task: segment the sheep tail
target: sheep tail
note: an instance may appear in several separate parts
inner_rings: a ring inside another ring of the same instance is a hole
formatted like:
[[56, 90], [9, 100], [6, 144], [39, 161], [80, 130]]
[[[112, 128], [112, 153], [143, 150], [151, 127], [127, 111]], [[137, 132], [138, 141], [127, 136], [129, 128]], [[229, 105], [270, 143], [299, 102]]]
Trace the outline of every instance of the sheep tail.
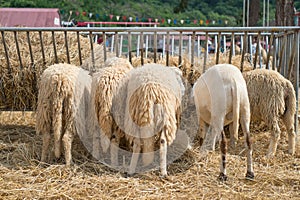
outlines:
[[61, 79], [58, 78], [60, 77], [54, 77], [58, 80], [55, 81], [56, 86], [54, 88], [53, 86], [52, 97], [52, 123], [54, 138], [54, 147], [55, 157], [58, 158], [60, 157], [61, 153], [61, 148], [62, 128], [62, 108], [63, 100], [61, 96], [61, 89], [62, 83]]
[[[239, 123], [240, 105], [240, 97], [239, 88], [236, 82], [234, 82], [232, 93], [233, 99], [232, 98], [233, 104], [233, 124], [232, 129], [234, 136], [233, 134], [233, 138], [236, 142], [238, 139], [238, 133]], [[231, 142], [233, 142], [232, 140]]]
[[294, 88], [291, 82], [289, 81], [287, 81], [287, 83], [285, 93], [285, 108], [286, 108], [284, 113], [284, 117], [285, 119], [289, 118], [291, 123], [294, 124], [294, 116], [296, 112], [296, 97]]

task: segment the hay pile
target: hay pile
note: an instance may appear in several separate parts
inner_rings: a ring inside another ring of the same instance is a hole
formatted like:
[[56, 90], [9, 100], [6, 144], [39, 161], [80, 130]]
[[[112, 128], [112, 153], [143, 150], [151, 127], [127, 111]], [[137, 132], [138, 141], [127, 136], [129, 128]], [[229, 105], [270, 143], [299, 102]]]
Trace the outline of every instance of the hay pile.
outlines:
[[94, 161], [89, 154], [85, 151], [80, 142], [75, 141], [73, 153], [75, 165], [69, 168], [65, 168], [62, 160], [54, 160], [49, 164], [44, 165], [39, 162], [42, 142], [41, 137], [36, 135], [34, 128], [34, 117], [32, 113], [0, 113], [0, 196], [4, 199], [130, 199], [251, 199], [300, 199], [300, 161], [299, 150], [297, 156], [291, 156], [287, 154], [287, 138], [283, 136], [279, 144], [275, 159], [265, 160], [264, 155], [268, 147], [270, 133], [266, 132], [263, 125], [260, 129], [256, 126], [251, 127], [254, 143], [254, 168], [256, 177], [254, 181], [245, 180], [246, 161], [244, 143], [241, 137], [235, 150], [229, 150], [227, 170], [229, 179], [226, 183], [219, 182], [217, 178], [219, 171], [219, 161], [220, 155], [218, 150], [201, 157], [198, 144], [194, 144], [192, 149], [188, 151], [172, 164], [168, 166], [169, 179], [160, 179], [158, 170], [139, 174], [130, 178], [125, 178], [122, 174]]
[[[18, 43], [22, 62], [22, 66], [20, 63], [17, 51], [17, 46], [15, 41], [13, 32], [5, 32], [4, 36], [7, 47], [9, 60], [9, 67], [8, 67], [4, 49], [2, 44], [0, 51], [0, 109], [11, 110], [31, 110], [36, 108], [37, 92], [37, 84], [41, 74], [46, 67], [55, 63], [55, 57], [51, 32], [42, 32], [43, 44], [45, 56], [45, 63], [43, 62], [42, 51], [39, 34], [38, 32], [30, 32], [30, 41], [33, 54], [33, 63], [31, 63], [31, 59], [28, 41], [26, 32], [17, 32]], [[67, 62], [67, 58], [64, 35], [64, 32], [54, 32], [58, 63], [62, 63]], [[67, 36], [70, 60], [71, 63], [79, 66], [79, 56], [76, 33], [69, 32]], [[80, 41], [81, 47], [81, 54], [83, 60], [90, 55], [90, 50], [89, 41], [87, 38], [81, 37]], [[0, 35], [0, 41], [2, 41], [2, 35]]]

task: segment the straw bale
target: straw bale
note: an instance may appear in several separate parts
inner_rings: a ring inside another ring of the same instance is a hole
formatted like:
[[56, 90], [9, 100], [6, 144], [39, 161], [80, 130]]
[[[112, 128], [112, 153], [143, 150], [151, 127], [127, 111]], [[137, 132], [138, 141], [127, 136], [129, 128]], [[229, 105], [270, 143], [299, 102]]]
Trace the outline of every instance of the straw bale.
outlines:
[[[9, 62], [9, 67], [5, 56], [5, 52], [4, 48], [0, 48], [0, 75], [1, 73], [0, 82], [0, 109], [21, 110], [31, 110], [36, 108], [37, 96], [37, 84], [44, 69], [55, 63], [55, 57], [51, 32], [42, 32], [43, 44], [45, 55], [45, 63], [43, 62], [41, 45], [38, 32], [31, 32], [29, 33], [31, 47], [33, 54], [33, 62], [32, 64], [26, 32], [17, 32], [18, 43], [22, 62], [21, 66], [17, 52], [17, 48], [13, 32], [5, 32], [4, 37], [8, 52]], [[55, 44], [57, 53], [58, 63], [66, 63], [67, 61], [64, 33], [62, 32], [54, 32]], [[77, 41], [77, 35], [74, 33], [68, 33], [67, 38], [69, 51], [70, 61], [73, 64], [79, 66], [79, 57]], [[86, 38], [80, 37], [81, 47], [81, 54], [83, 60], [90, 55], [90, 51], [89, 42]], [[2, 42], [2, 35], [0, 35], [0, 39]]]
[[[96, 161], [86, 152], [79, 141], [74, 141], [73, 154], [75, 165], [69, 168], [53, 162], [45, 166], [41, 165], [39, 156], [42, 146], [41, 138], [35, 133], [33, 124], [22, 123], [24, 119], [34, 122], [35, 118], [29, 119], [32, 113], [3, 112], [0, 117], [0, 196], [4, 199], [131, 199], [250, 199], [299, 199], [300, 181], [300, 155], [292, 156], [286, 153], [287, 140], [281, 140], [277, 154], [273, 159], [265, 159], [261, 152], [266, 152], [269, 142], [269, 134], [264, 127], [252, 126], [250, 130], [253, 134], [254, 150], [253, 158], [255, 162], [254, 167], [257, 175], [255, 181], [249, 181], [244, 179], [245, 161], [245, 151], [243, 142], [239, 142], [234, 150], [230, 149], [228, 157], [228, 172], [229, 180], [224, 183], [217, 180], [216, 176], [219, 171], [219, 152], [210, 152], [205, 156], [201, 155], [197, 141], [196, 140], [194, 146], [172, 164], [168, 166], [169, 177], [163, 180], [157, 175], [157, 171], [151, 171], [128, 178], [124, 178], [123, 174], [110, 169]], [[6, 118], [11, 115], [11, 122]]]

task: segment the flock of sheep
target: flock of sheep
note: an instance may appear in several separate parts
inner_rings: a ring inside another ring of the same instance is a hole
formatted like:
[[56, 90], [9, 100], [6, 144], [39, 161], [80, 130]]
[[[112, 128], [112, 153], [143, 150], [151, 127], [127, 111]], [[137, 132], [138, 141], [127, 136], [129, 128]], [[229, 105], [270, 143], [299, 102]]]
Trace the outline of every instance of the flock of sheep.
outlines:
[[252, 120], [263, 120], [272, 131], [267, 157], [275, 156], [278, 141], [280, 137], [279, 122], [282, 118], [288, 134], [289, 154], [295, 154], [295, 141], [294, 118], [296, 111], [296, 100], [294, 88], [290, 81], [274, 70], [258, 69], [241, 73], [237, 67], [229, 64], [219, 64], [211, 67], [197, 79], [191, 91], [187, 89], [187, 81], [183, 78], [181, 69], [174, 67], [169, 67], [154, 63], [134, 68], [127, 59], [114, 57], [106, 60], [103, 67], [91, 73], [87, 70], [70, 64], [57, 64], [50, 66], [43, 72], [39, 86], [38, 102], [36, 118], [36, 131], [43, 135], [43, 143], [41, 161], [46, 163], [49, 159], [49, 149], [50, 139], [54, 137], [54, 149], [55, 157], [60, 157], [63, 148], [67, 167], [72, 163], [71, 146], [76, 133], [97, 160], [101, 155], [109, 153], [111, 166], [119, 166], [119, 151], [125, 149], [131, 153], [131, 159], [128, 171], [129, 176], [135, 173], [140, 155], [144, 166], [151, 165], [154, 159], [154, 151], [159, 150], [160, 174], [167, 177], [167, 150], [177, 137], [183, 106], [183, 99], [186, 94], [190, 97], [190, 104], [195, 103], [199, 127], [200, 142], [203, 150], [214, 150], [216, 142], [220, 141], [221, 158], [220, 163], [220, 180], [226, 180], [226, 163], [227, 143], [224, 131], [224, 126], [229, 125], [231, 146], [234, 147], [238, 137], [238, 128], [240, 123], [244, 134], [247, 153], [247, 169], [246, 178], [250, 179], [254, 178], [252, 155], [253, 150], [250, 133], [250, 112]]

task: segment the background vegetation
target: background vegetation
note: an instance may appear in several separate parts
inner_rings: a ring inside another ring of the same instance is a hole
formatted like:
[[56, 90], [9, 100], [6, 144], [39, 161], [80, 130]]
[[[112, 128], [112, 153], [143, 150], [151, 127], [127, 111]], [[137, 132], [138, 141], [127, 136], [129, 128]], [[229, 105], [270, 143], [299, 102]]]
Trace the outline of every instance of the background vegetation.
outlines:
[[[141, 20], [148, 21], [148, 18], [157, 19], [161, 22], [162, 18], [166, 20], [162, 26], [175, 26], [175, 23], [168, 24], [166, 19], [177, 19], [176, 27], [180, 25], [179, 20], [185, 20], [184, 26], [199, 26], [199, 23], [194, 24], [193, 20], [203, 20], [203, 25], [207, 25], [205, 20], [210, 20], [209, 26], [223, 26], [225, 21], [227, 21], [229, 26], [242, 26], [243, 12], [243, 0], [200, 0], [172, 0], [109, 0], [62, 0], [64, 1], [50, 0], [0, 0], [1, 4], [1, 7], [28, 7], [51, 8], [59, 8], [61, 13], [62, 20], [67, 21], [74, 18], [77, 21], [110, 21], [109, 15], [114, 15], [113, 21], [116, 15], [121, 16], [120, 21], [123, 20], [122, 16], [127, 16], [127, 21], [129, 16], [133, 17], [133, 21], [137, 16], [140, 22]], [[275, 19], [275, 12], [276, 0], [269, 0], [270, 6], [269, 10], [270, 16], [270, 25]], [[294, 3], [295, 7], [299, 9], [300, 5], [300, 0], [296, 0]], [[263, 2], [260, 3], [261, 11], [261, 16], [263, 12]], [[257, 25], [262, 25], [262, 15], [259, 21]], [[89, 13], [93, 13], [92, 17], [89, 16]], [[210, 23], [215, 19], [215, 24]], [[86, 12], [85, 16], [81, 13]]]

